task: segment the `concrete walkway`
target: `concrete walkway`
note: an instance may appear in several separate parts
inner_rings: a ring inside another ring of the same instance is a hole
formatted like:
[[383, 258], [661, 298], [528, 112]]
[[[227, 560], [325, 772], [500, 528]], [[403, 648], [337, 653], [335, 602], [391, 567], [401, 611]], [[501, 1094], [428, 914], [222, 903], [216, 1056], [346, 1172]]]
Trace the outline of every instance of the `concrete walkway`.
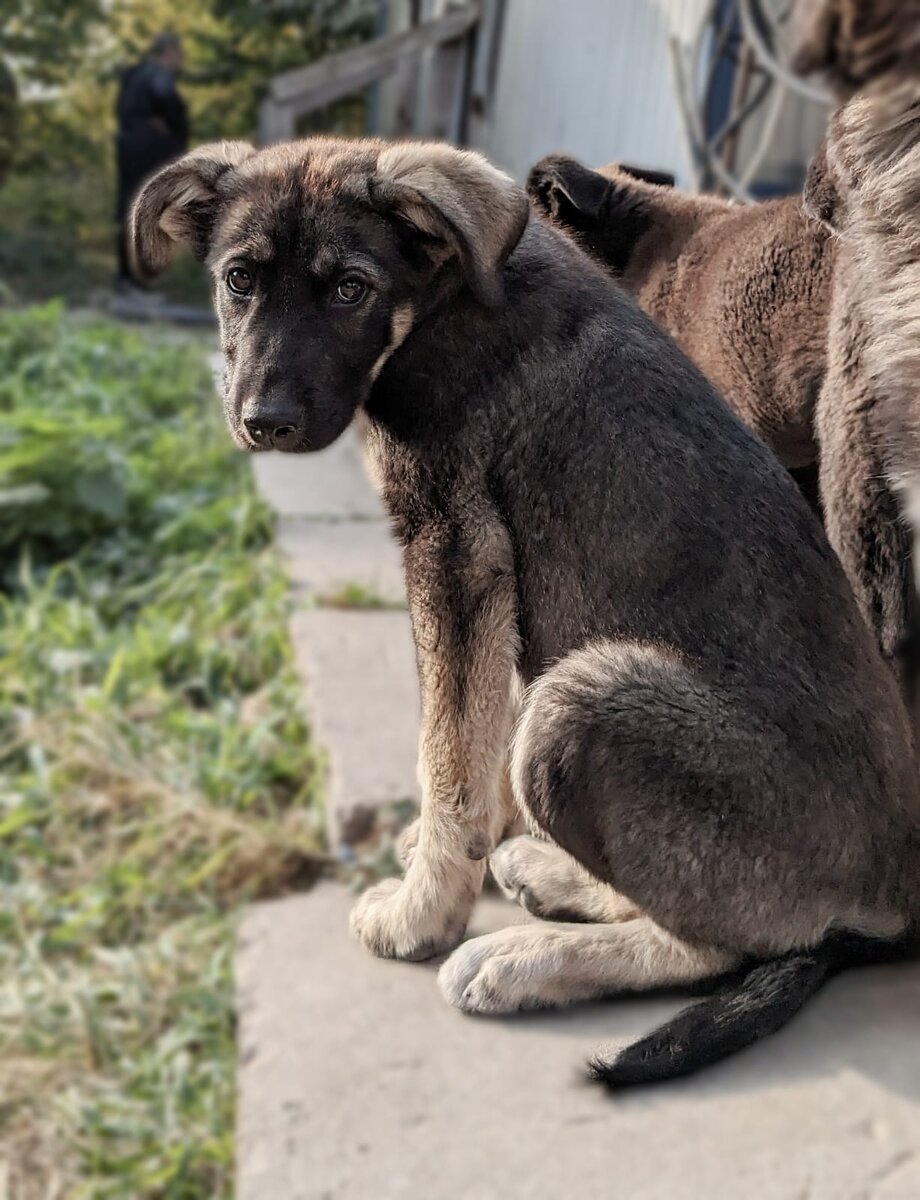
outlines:
[[[704, 1076], [613, 1099], [583, 1081], [582, 1063], [598, 1046], [635, 1037], [674, 1010], [681, 998], [641, 998], [495, 1021], [465, 1017], [446, 1007], [435, 987], [434, 966], [375, 961], [347, 937], [347, 912], [352, 899], [342, 887], [328, 883], [308, 895], [252, 907], [241, 928], [237, 970], [240, 1029], [238, 1185], [239, 1200], [594, 1200], [916, 1200], [920, 1195], [920, 967], [906, 966], [855, 972], [834, 981], [787, 1029]], [[415, 795], [417, 696], [407, 614], [398, 608], [333, 607], [356, 598], [398, 602], [403, 594], [398, 561], [376, 500], [365, 481], [354, 442], [346, 439], [318, 457], [259, 456], [254, 460], [261, 488], [281, 513], [281, 535], [299, 600], [293, 628], [316, 734], [329, 754], [330, 835], [335, 846], [355, 816]], [[494, 897], [480, 904], [471, 934], [530, 918]], [[317, 595], [334, 606], [305, 607]]]
[[418, 692], [400, 557], [379, 501], [366, 478], [355, 438], [349, 434], [322, 454], [303, 457], [264, 453], [253, 458], [258, 487], [279, 513], [279, 544], [288, 561], [297, 603], [292, 623], [297, 664], [308, 692], [314, 734], [329, 756], [326, 796], [330, 842], [337, 847], [352, 816], [417, 796], [415, 769], [418, 717]]

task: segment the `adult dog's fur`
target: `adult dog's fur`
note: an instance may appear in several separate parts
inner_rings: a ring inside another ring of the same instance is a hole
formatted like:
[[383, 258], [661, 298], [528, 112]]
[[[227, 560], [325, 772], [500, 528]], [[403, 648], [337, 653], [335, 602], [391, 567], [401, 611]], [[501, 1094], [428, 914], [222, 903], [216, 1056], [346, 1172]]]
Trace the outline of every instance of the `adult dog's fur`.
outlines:
[[793, 10], [791, 46], [791, 66], [801, 74], [820, 73], [840, 101], [845, 100], [874, 82], [902, 71], [917, 72], [920, 67], [920, 0], [796, 0]]
[[[917, 927], [920, 800], [904, 711], [820, 529], [786, 473], [675, 347], [590, 258], [541, 220], [529, 221], [525, 194], [481, 157], [436, 145], [315, 140], [255, 152], [239, 145], [206, 148], [158, 174], [136, 201], [132, 227], [140, 266], [161, 266], [171, 237], [194, 245], [212, 269], [227, 369], [224, 404], [237, 442], [305, 450], [325, 446], [360, 413], [370, 465], [402, 545], [422, 695], [422, 817], [407, 875], [367, 891], [353, 910], [352, 930], [375, 954], [418, 960], [452, 949], [461, 939], [490, 855], [503, 888], [545, 912], [593, 921], [518, 927], [464, 943], [440, 969], [440, 984], [449, 1001], [467, 1012], [504, 1012], [740, 972], [733, 986], [595, 1070], [612, 1086], [686, 1073], [782, 1025], [831, 970], [874, 953], [891, 953]], [[507, 817], [501, 778], [510, 751], [514, 797], [549, 842], [520, 837], [495, 849]]]
[[[873, 369], [874, 347], [884, 346], [886, 367], [920, 353], [920, 323], [913, 331], [903, 305], [915, 250], [900, 237], [881, 237], [856, 271], [848, 265], [868, 238], [873, 219], [862, 214], [844, 223], [831, 215], [847, 209], [837, 184], [838, 128], [850, 128], [862, 110], [855, 100], [841, 114], [811, 168], [805, 206], [800, 195], [745, 208], [715, 197], [690, 195], [646, 183], [614, 164], [595, 172], [564, 156], [550, 156], [534, 166], [529, 191], [540, 208], [604, 262], [647, 312], [660, 322], [716, 385], [746, 423], [764, 439], [818, 501], [827, 533], [845, 568], [863, 614], [910, 701], [912, 667], [916, 660], [910, 539], [883, 463], [886, 435], [872, 415], [877, 395], [894, 391]], [[875, 194], [884, 171], [864, 171], [854, 196]], [[905, 182], [913, 165], [900, 154], [889, 172]], [[881, 288], [898, 291], [899, 308], [879, 302]], [[856, 295], [867, 296], [871, 277], [879, 281], [869, 305], [857, 303]], [[886, 313], [893, 317], [887, 337], [881, 332]], [[817, 487], [807, 472], [819, 469]], [[918, 411], [898, 401], [898, 411]], [[855, 140], [866, 146], [865, 130]], [[912, 460], [920, 476], [920, 456]]]
[[811, 212], [837, 234], [840, 289], [851, 297], [867, 328], [866, 365], [878, 392], [885, 467], [896, 486], [910, 493], [909, 509], [920, 508], [920, 89], [909, 85], [904, 90], [878, 92], [856, 99], [837, 113], [829, 129], [826, 170], [811, 175], [805, 196]]
[[787, 467], [804, 468], [815, 463], [814, 408], [826, 366], [825, 344], [833, 267], [833, 248], [827, 230], [805, 218], [799, 196], [746, 207], [712, 196], [694, 196], [641, 179], [634, 168], [612, 164], [596, 172], [565, 156], [553, 155], [542, 159], [531, 171], [527, 187], [534, 202], [609, 267], [642, 308], [663, 325], [751, 428], [769, 443]]
[[[836, 265], [829, 337], [829, 373], [818, 408], [819, 438], [840, 445], [847, 473], [822, 472], [822, 488], [830, 499], [828, 530], [855, 586], [862, 582], [861, 605], [873, 613], [885, 649], [892, 649], [898, 636], [910, 652], [901, 656], [914, 677], [918, 667], [917, 567], [920, 562], [920, 89], [913, 74], [888, 80], [843, 107], [830, 122], [825, 158], [816, 160], [806, 186], [806, 209], [835, 234]], [[847, 507], [861, 518], [832, 529], [830, 521]]]

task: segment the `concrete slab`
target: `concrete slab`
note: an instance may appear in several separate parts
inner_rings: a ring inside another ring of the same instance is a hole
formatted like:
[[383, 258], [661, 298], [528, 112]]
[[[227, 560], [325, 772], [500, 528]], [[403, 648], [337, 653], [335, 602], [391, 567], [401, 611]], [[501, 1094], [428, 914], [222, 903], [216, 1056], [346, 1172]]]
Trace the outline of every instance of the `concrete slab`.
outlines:
[[[643, 998], [504, 1019], [468, 1018], [447, 1007], [436, 990], [433, 966], [374, 961], [345, 932], [350, 896], [331, 883], [308, 896], [253, 907], [242, 924], [237, 970], [240, 1021], [239, 1200], [556, 1200], [571, 1197], [649, 1200], [915, 1200], [920, 1194], [920, 967], [897, 967], [850, 973], [833, 982], [786, 1030], [702, 1076], [615, 1098], [582, 1082], [581, 1065], [598, 1045], [637, 1036], [685, 1001]], [[529, 918], [511, 905], [495, 899], [479, 908], [473, 933]]]
[[382, 506], [365, 473], [356, 432], [352, 428], [328, 448], [316, 454], [288, 455], [273, 452], [256, 454], [252, 459], [257, 484], [264, 497], [283, 516], [298, 516], [364, 519], [381, 519], [385, 515]]
[[352, 585], [358, 585], [368, 596], [392, 604], [405, 606], [405, 589], [401, 555], [385, 521], [371, 520], [315, 520], [288, 517], [280, 519], [277, 540], [286, 557], [292, 584], [300, 591], [321, 601], [333, 599]]
[[315, 736], [329, 758], [326, 803], [331, 845], [338, 845], [342, 827], [356, 808], [378, 808], [404, 799], [418, 799], [416, 773], [419, 703], [414, 653], [408, 612], [319, 609], [295, 613], [291, 624], [297, 665], [306, 685]]

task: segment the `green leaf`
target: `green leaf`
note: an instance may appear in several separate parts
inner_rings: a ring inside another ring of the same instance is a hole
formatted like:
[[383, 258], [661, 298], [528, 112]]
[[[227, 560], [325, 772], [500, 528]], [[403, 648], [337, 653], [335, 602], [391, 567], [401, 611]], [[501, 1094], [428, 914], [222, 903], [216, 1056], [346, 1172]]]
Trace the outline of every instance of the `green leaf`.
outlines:
[[126, 511], [127, 497], [123, 483], [113, 474], [106, 471], [79, 475], [75, 485], [75, 497], [89, 510], [108, 518], [113, 522], [123, 520]]
[[7, 507], [30, 506], [42, 503], [51, 496], [51, 490], [41, 483], [35, 482], [0, 490], [0, 507]]

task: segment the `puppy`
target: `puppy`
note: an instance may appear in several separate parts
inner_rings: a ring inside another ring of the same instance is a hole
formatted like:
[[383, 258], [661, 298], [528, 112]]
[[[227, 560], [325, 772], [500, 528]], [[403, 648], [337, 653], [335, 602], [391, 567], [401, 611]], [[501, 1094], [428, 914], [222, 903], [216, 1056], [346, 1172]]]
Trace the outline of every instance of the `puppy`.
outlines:
[[835, 202], [830, 217], [829, 196], [838, 192], [831, 179], [831, 145], [820, 150], [811, 167], [805, 200], [799, 195], [746, 208], [711, 196], [692, 196], [650, 184], [614, 165], [595, 172], [562, 155], [542, 159], [531, 171], [528, 190], [540, 209], [607, 265], [644, 310], [660, 322], [719, 389], [742, 419], [770, 445], [821, 513], [831, 544], [842, 561], [862, 613], [910, 704], [916, 657], [910, 539], [893, 490], [882, 469], [883, 439], [868, 412], [878, 388], [866, 359], [869, 319], [857, 315], [850, 295], [861, 285], [857, 274], [840, 265], [853, 224], [841, 233], [842, 204]]
[[[130, 222], [134, 253], [145, 274], [163, 266], [176, 242], [189, 243], [211, 270], [226, 362], [225, 407], [234, 438], [247, 450], [319, 451], [359, 418], [371, 467], [402, 547], [422, 698], [420, 827], [407, 874], [366, 891], [352, 912], [353, 933], [377, 955], [420, 960], [450, 951], [461, 940], [491, 853], [496, 875], [511, 895], [535, 890], [546, 914], [584, 920], [512, 928], [464, 943], [441, 967], [440, 985], [449, 1002], [469, 1013], [499, 1013], [740, 973], [732, 988], [694, 1007], [594, 1071], [612, 1087], [691, 1072], [780, 1027], [835, 968], [898, 950], [917, 927], [920, 801], [905, 715], [826, 540], [788, 475], [671, 342], [585, 253], [529, 212], [525, 192], [478, 155], [435, 144], [314, 139], [259, 151], [238, 143], [205, 147], [160, 171], [138, 196]], [[507, 817], [502, 781], [508, 755], [515, 799], [544, 840], [517, 838], [494, 851]]]

